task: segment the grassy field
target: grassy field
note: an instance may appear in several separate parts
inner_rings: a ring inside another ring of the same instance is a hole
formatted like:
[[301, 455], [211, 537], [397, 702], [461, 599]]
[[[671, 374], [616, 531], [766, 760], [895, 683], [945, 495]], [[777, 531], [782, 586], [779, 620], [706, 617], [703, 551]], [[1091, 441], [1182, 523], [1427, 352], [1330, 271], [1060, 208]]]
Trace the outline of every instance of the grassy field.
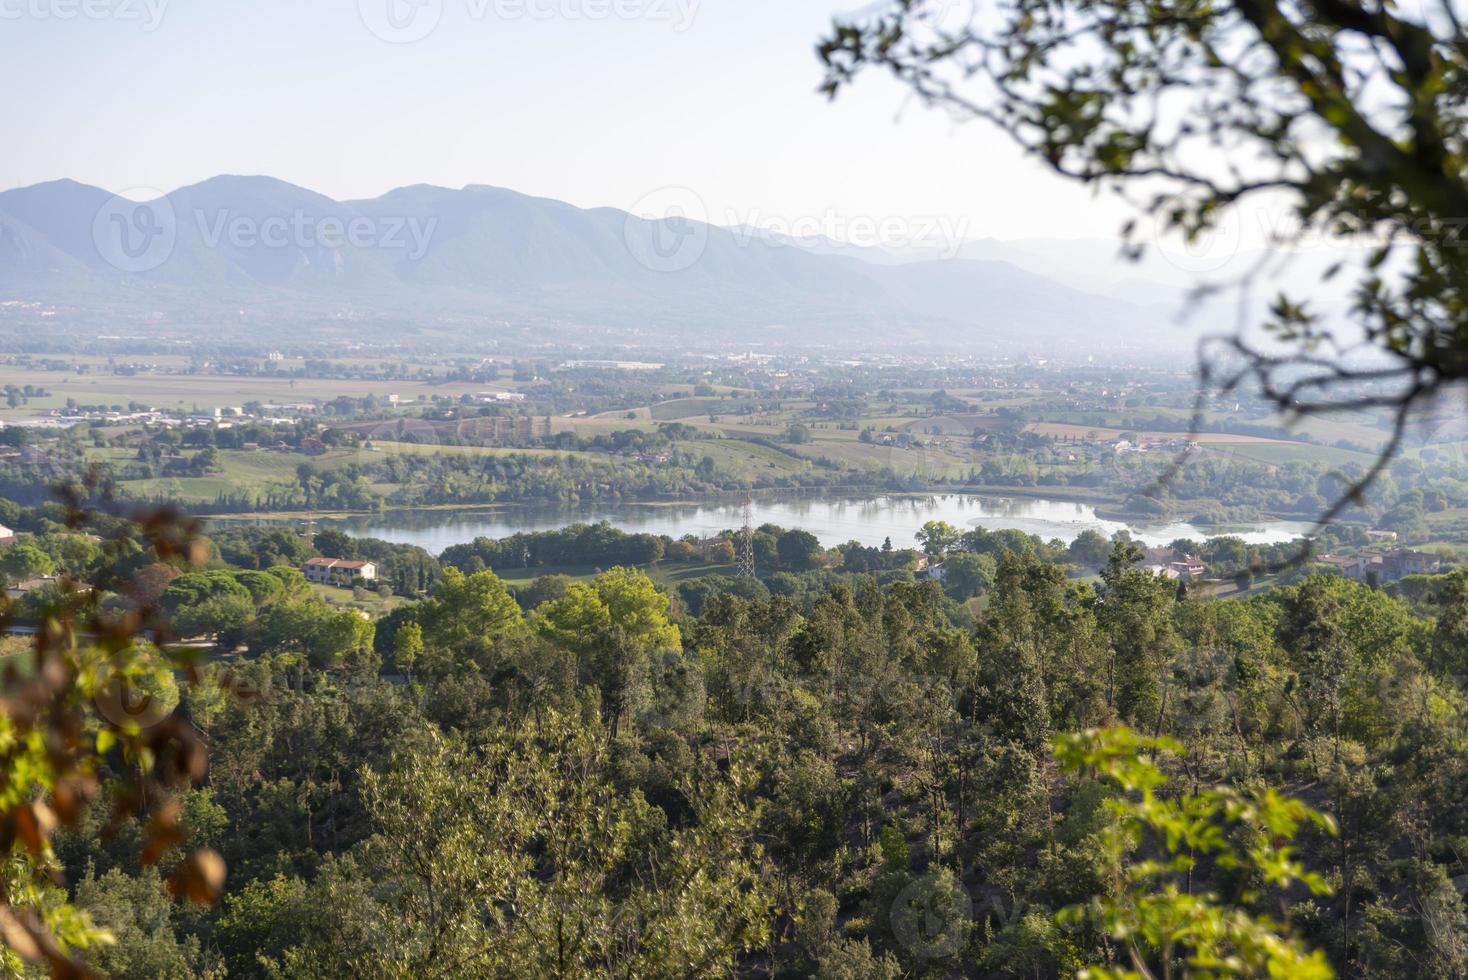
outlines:
[[410, 601], [404, 597], [393, 596], [383, 599], [376, 592], [369, 590], [365, 598], [360, 600], [355, 599], [352, 589], [310, 582], [310, 587], [314, 595], [330, 605], [342, 609], [354, 609], [366, 613], [374, 619], [382, 617]]
[[[154, 479], [121, 481], [121, 486], [136, 498], [148, 499], [161, 495], [170, 497], [186, 504], [214, 502], [221, 493], [236, 493], [242, 490], [259, 490], [270, 484], [295, 483], [297, 467], [305, 462], [322, 471], [339, 468], [361, 460], [360, 454], [354, 450], [339, 450], [312, 456], [299, 453], [223, 450], [218, 452], [222, 468], [220, 472], [201, 477], [166, 477]], [[95, 449], [87, 452], [90, 459], [121, 464], [135, 457], [132, 450]]]
[[[666, 563], [660, 562], [656, 564], [637, 566], [654, 581], [665, 586], [671, 586], [686, 581], [711, 575], [735, 575], [737, 571], [734, 565]], [[511, 586], [524, 586], [543, 576], [562, 575], [581, 580], [593, 578], [599, 571], [595, 566], [541, 566], [536, 568], [495, 570], [495, 574]]]
[[[658, 428], [658, 424], [652, 421], [643, 408], [642, 414], [633, 419], [625, 419], [625, 412], [594, 416], [563, 416], [553, 417], [551, 421], [552, 432], [556, 434], [570, 432], [584, 438], [590, 438], [618, 431], [632, 431], [655, 432]], [[706, 425], [702, 428], [713, 428]]]
[[1368, 466], [1374, 461], [1374, 457], [1368, 453], [1304, 443], [1278, 442], [1265, 443], [1232, 444], [1216, 451], [1231, 457], [1267, 464], [1275, 465], [1293, 462], [1316, 463], [1338, 467], [1352, 462]]
[[669, 421], [714, 415], [737, 411], [740, 406], [740, 402], [704, 397], [680, 399], [658, 403], [649, 408], [649, 415], [652, 419], [660, 421]]
[[[1106, 441], [1120, 438], [1123, 432], [1132, 430], [1064, 423], [1039, 422], [1027, 426], [1026, 431], [1053, 437], [1089, 439]], [[1294, 444], [1286, 440], [1255, 436], [1224, 433], [1204, 432], [1190, 437], [1201, 445]], [[1187, 437], [1186, 432], [1138, 431], [1137, 435], [1145, 441], [1166, 441]]]
[[1388, 434], [1377, 425], [1367, 413], [1353, 413], [1331, 418], [1304, 418], [1294, 425], [1294, 430], [1306, 434], [1318, 442], [1329, 444], [1345, 441], [1370, 449], [1384, 444]]
[[[966, 475], [976, 457], [957, 436], [951, 440], [949, 448], [903, 449], [859, 441], [859, 428], [874, 427], [881, 429], [913, 421], [910, 415], [862, 419], [858, 428], [840, 428], [829, 422], [806, 423], [812, 441], [797, 445], [783, 443], [784, 434], [796, 417], [792, 411], [762, 417], [722, 416], [720, 423], [709, 423], [705, 404], [698, 415], [687, 416], [686, 424], [727, 438], [679, 442], [678, 449], [697, 457], [712, 456], [720, 470], [741, 479], [776, 478], [806, 471], [816, 461], [827, 461], [859, 471], [877, 470], [889, 466], [901, 473], [951, 477]], [[636, 409], [637, 418], [629, 421], [624, 410], [597, 416], [553, 419], [553, 431], [571, 431], [585, 438], [631, 428], [653, 432], [657, 427], [649, 408]], [[656, 410], [684, 411], [690, 402], [718, 402], [714, 399], [685, 399], [656, 406]], [[781, 444], [778, 449], [748, 441], [754, 437]]]
[[[324, 472], [356, 463], [370, 463], [388, 454], [473, 456], [487, 458], [525, 455], [550, 459], [573, 459], [610, 467], [620, 459], [599, 453], [555, 450], [441, 446], [406, 443], [375, 442], [372, 449], [331, 451], [318, 455], [268, 451], [218, 451], [222, 469], [206, 476], [126, 480], [120, 484], [131, 495], [144, 500], [166, 495], [185, 504], [213, 503], [221, 494], [263, 490], [270, 484], [295, 484], [298, 465], [307, 464]], [[736, 439], [685, 440], [677, 448], [697, 458], [712, 457], [719, 470], [743, 480], [779, 479], [808, 471], [813, 464], [774, 448]], [[91, 460], [123, 465], [136, 456], [132, 449], [93, 449], [87, 453]], [[378, 485], [373, 489], [386, 497], [394, 488], [389, 485]]]
[[[1283, 419], [1261, 420], [1259, 424], [1276, 425], [1294, 433], [1300, 433], [1319, 443], [1330, 445], [1344, 441], [1369, 449], [1379, 446], [1386, 440], [1386, 433], [1368, 412], [1343, 412], [1326, 417], [1308, 417], [1286, 423]], [[1136, 430], [1123, 413], [1104, 413], [1098, 416], [1106, 421], [1102, 426], [1065, 422], [1065, 416], [1062, 412], [1058, 420], [1040, 424], [1047, 426], [1069, 426], [1068, 431], [1081, 435], [1091, 430], [1113, 433], [1102, 438], [1115, 438], [1115, 432]], [[1157, 407], [1149, 407], [1144, 411], [1149, 415], [1162, 415], [1176, 419], [1184, 432], [1193, 419], [1191, 410]], [[1238, 420], [1235, 415], [1214, 412], [1205, 414], [1204, 424], [1227, 424]], [[1205, 432], [1204, 436], [1238, 439], [1224, 434]], [[1170, 432], [1151, 435], [1175, 435], [1180, 433]]]
[[928, 447], [917, 449], [907, 449], [873, 443], [835, 440], [825, 441], [817, 440], [807, 444], [791, 447], [793, 451], [814, 460], [822, 459], [845, 465], [857, 471], [873, 471], [888, 467], [902, 475], [933, 478], [943, 477], [956, 478], [964, 476], [974, 467], [977, 456], [972, 450], [956, 448]]
[[[0, 420], [31, 417], [43, 410], [64, 408], [69, 398], [83, 405], [127, 405], [132, 401], [160, 408], [187, 410], [241, 405], [249, 401], [282, 404], [325, 402], [343, 395], [353, 397], [397, 395], [401, 401], [416, 401], [419, 397], [458, 396], [505, 386], [464, 382], [380, 381], [352, 379], [300, 379], [265, 377], [242, 377], [182, 373], [186, 366], [159, 358], [147, 359], [170, 370], [129, 376], [109, 374], [105, 363], [96, 364], [90, 372], [29, 370], [12, 364], [0, 364], [0, 385], [32, 386], [46, 389], [50, 395], [31, 399], [28, 404], [12, 410], [0, 404]], [[67, 360], [87, 364], [87, 358]]]
[[[143, 499], [167, 496], [186, 504], [214, 502], [221, 493], [237, 493], [243, 490], [259, 491], [271, 484], [294, 484], [297, 479], [297, 467], [305, 463], [320, 471], [329, 471], [356, 463], [369, 463], [384, 455], [397, 454], [417, 455], [434, 454], [486, 457], [525, 455], [549, 458], [575, 458], [610, 466], [612, 459], [602, 454], [570, 451], [424, 445], [420, 444], [375, 442], [372, 449], [333, 450], [316, 456], [293, 452], [220, 450], [221, 471], [203, 477], [166, 477], [154, 479], [121, 481], [121, 486], [134, 496]], [[134, 450], [94, 449], [87, 452], [90, 459], [122, 465], [135, 457]], [[373, 488], [385, 497], [394, 487], [383, 483]]]
[[29, 636], [0, 635], [0, 663], [14, 659], [15, 667], [25, 675], [29, 675], [33, 670], [33, 659], [27, 656], [34, 650], [34, 641]]
[[1426, 521], [1429, 528], [1434, 535], [1440, 538], [1449, 538], [1461, 541], [1468, 535], [1468, 508], [1450, 508], [1440, 512], [1426, 514]]
[[811, 464], [773, 448], [738, 439], [711, 439], [678, 442], [677, 446], [680, 451], [696, 458], [711, 457], [719, 471], [731, 474], [739, 479], [754, 481], [763, 478], [776, 479], [809, 471]]
[[[825, 461], [844, 466], [855, 471], [874, 471], [889, 467], [900, 474], [934, 477], [962, 477], [976, 464], [977, 453], [966, 445], [966, 439], [959, 437], [942, 440], [938, 444], [917, 448], [901, 448], [876, 442], [861, 442], [859, 430], [818, 424], [809, 427], [811, 442], [785, 445], [789, 452], [813, 461]], [[781, 439], [785, 427], [759, 427], [740, 425], [737, 431], [773, 440]]]
[[606, 454], [565, 450], [508, 448], [472, 446], [451, 446], [416, 443], [402, 443], [374, 440], [370, 450], [363, 450], [367, 454], [376, 453], [410, 455], [430, 455], [496, 457], [525, 456], [544, 458], [573, 458], [604, 463], [609, 462]]

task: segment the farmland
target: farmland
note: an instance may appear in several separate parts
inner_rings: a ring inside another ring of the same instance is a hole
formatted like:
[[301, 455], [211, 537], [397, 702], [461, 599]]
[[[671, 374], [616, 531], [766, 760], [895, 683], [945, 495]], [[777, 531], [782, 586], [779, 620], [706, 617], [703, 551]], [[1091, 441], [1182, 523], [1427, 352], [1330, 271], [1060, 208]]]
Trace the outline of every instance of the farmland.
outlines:
[[[1329, 474], [1365, 470], [1381, 433], [1378, 419], [1364, 412], [1288, 425], [1260, 408], [1209, 411], [1202, 432], [1188, 436], [1195, 386], [1183, 375], [1119, 379], [1107, 373], [1002, 372], [894, 365], [859, 369], [801, 361], [777, 371], [758, 362], [621, 373], [556, 368], [554, 358], [530, 364], [467, 358], [339, 359], [216, 364], [169, 354], [139, 365], [80, 358], [68, 369], [51, 361], [0, 361], [0, 382], [9, 384], [11, 421], [66, 409], [90, 419], [72, 438], [88, 459], [112, 464], [127, 495], [208, 510], [336, 510], [691, 499], [762, 489], [865, 488], [898, 491], [945, 488], [1105, 503], [1108, 513], [1158, 519], [1170, 516], [1223, 522], [1269, 516], [1293, 519], [1317, 504]], [[1205, 467], [1201, 479], [1156, 483], [1189, 438], [1200, 447], [1185, 465]], [[1413, 445], [1406, 454], [1436, 468], [1459, 461]], [[161, 435], [155, 425], [163, 415], [177, 420], [178, 434]], [[205, 446], [215, 450], [206, 462], [190, 461]], [[279, 406], [270, 420], [261, 405]], [[233, 417], [245, 405], [254, 417]]]

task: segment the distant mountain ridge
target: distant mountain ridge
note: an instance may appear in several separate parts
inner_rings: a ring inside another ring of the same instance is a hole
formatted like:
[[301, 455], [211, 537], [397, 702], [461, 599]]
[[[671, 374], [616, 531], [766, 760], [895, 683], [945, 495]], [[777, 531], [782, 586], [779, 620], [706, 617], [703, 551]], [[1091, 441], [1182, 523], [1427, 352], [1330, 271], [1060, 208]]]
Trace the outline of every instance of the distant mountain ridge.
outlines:
[[584, 209], [495, 187], [406, 186], [368, 200], [339, 201], [271, 177], [219, 176], [148, 201], [123, 201], [104, 190], [64, 179], [0, 193], [0, 300], [53, 304], [65, 310], [145, 312], [162, 322], [202, 322], [224, 312], [251, 311], [270, 318], [385, 315], [425, 327], [446, 322], [471, 333], [477, 324], [531, 319], [584, 330], [692, 343], [746, 338], [883, 347], [909, 343], [1044, 351], [1059, 343], [1185, 349], [1191, 339], [1155, 307], [1083, 290], [994, 257], [895, 261], [833, 242], [824, 250], [680, 217], [639, 217], [611, 208]]

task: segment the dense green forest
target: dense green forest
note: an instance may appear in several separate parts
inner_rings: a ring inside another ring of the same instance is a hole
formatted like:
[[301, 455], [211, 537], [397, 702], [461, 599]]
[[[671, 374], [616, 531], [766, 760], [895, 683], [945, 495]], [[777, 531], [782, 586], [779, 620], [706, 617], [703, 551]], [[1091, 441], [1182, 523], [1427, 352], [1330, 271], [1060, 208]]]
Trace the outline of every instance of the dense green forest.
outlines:
[[[1208, 601], [1138, 569], [1139, 552], [1119, 542], [1097, 582], [1075, 579], [1033, 540], [1012, 534], [993, 546], [994, 574], [978, 603], [959, 604], [933, 582], [790, 570], [819, 584], [792, 594], [711, 592], [695, 612], [633, 568], [516, 594], [491, 571], [436, 567], [433, 593], [377, 622], [326, 605], [293, 567], [240, 568], [241, 542], [169, 538], [168, 524], [89, 519], [99, 539], [90, 592], [54, 591], [33, 651], [9, 650], [2, 740], [11, 904], [34, 917], [7, 925], [10, 974], [35, 972], [18, 954], [79, 962], [110, 976], [595, 976], [1050, 977], [1096, 968], [1221, 975], [1455, 977], [1467, 971], [1468, 725], [1468, 574], [1413, 580], [1394, 595], [1323, 574], [1244, 600]], [[221, 653], [153, 647], [134, 631], [170, 617], [196, 617], [220, 629]], [[95, 645], [62, 626], [73, 619], [97, 632]]]

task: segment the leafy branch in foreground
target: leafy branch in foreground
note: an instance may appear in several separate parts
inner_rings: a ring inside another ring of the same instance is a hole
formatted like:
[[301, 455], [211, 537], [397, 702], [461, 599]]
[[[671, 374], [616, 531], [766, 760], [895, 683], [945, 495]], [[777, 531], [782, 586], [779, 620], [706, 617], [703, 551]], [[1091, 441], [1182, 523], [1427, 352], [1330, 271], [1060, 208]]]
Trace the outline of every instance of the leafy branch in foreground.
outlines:
[[[1264, 900], [1263, 887], [1281, 892], [1300, 885], [1319, 896], [1330, 892], [1326, 882], [1298, 862], [1291, 842], [1307, 823], [1335, 833], [1334, 821], [1297, 800], [1267, 788], [1243, 792], [1228, 786], [1170, 797], [1162, 793], [1169, 779], [1149, 757], [1156, 752], [1181, 752], [1183, 746], [1169, 739], [1145, 738], [1123, 727], [1059, 736], [1054, 752], [1067, 771], [1076, 774], [1095, 773], [1115, 781], [1126, 796], [1107, 801], [1116, 820], [1103, 838], [1111, 893], [1058, 913], [1061, 925], [1094, 926], [1115, 942], [1131, 968], [1109, 964], [1083, 970], [1081, 977], [1118, 978], [1265, 976], [1323, 980], [1335, 975], [1322, 951], [1309, 951], [1276, 919], [1250, 911]], [[1232, 901], [1223, 901], [1214, 891], [1194, 892], [1193, 874], [1205, 860], [1223, 874], [1245, 882]]]
[[[115, 826], [134, 818], [144, 825], [140, 862], [157, 866], [188, 838], [174, 791], [204, 777], [208, 754], [196, 728], [159, 694], [172, 689], [175, 670], [197, 670], [186, 652], [170, 652], [164, 611], [142, 602], [103, 606], [103, 588], [127, 594], [127, 578], [85, 585], [65, 578], [59, 583], [36, 623], [30, 655], [8, 657], [0, 674], [0, 911], [0, 968], [9, 976], [21, 975], [27, 962], [42, 964], [57, 978], [89, 974], [77, 953], [112, 940], [72, 903], [61, 886], [51, 835], [60, 826], [78, 823], [91, 803], [106, 793]], [[76, 493], [64, 494], [67, 527], [75, 533], [97, 532], [114, 569], [136, 568], [146, 556], [161, 562], [190, 562], [199, 556], [199, 527], [173, 511], [143, 513], [130, 520], [110, 518], [83, 505], [103, 488], [91, 484]], [[224, 878], [224, 864], [215, 852], [201, 848], [178, 863], [170, 883], [175, 894], [206, 902], [216, 899]], [[0, 628], [13, 625], [11, 608], [0, 613]]]
[[[1394, 422], [1376, 465], [1352, 481], [1320, 517], [1322, 526], [1359, 499], [1402, 445], [1411, 417], [1468, 374], [1468, 196], [1468, 42], [1453, 0], [1430, 0], [1406, 13], [1393, 3], [1352, 0], [1024, 0], [981, 6], [970, 19], [956, 17], [946, 0], [889, 0], [870, 15], [836, 23], [818, 49], [826, 70], [824, 90], [833, 97], [868, 66], [888, 70], [927, 101], [960, 117], [989, 120], [1060, 176], [1124, 194], [1162, 231], [1196, 242], [1247, 201], [1281, 207], [1290, 226], [1273, 235], [1286, 248], [1318, 237], [1365, 240], [1372, 245], [1353, 270], [1351, 287], [1327, 286], [1333, 295], [1351, 294], [1349, 321], [1332, 327], [1300, 297], [1280, 296], [1272, 305], [1262, 337], [1245, 329], [1201, 344], [1204, 393], [1230, 394], [1250, 380], [1289, 417], [1386, 408]], [[1128, 253], [1141, 253], [1135, 221], [1127, 227]], [[1261, 264], [1239, 280], [1245, 286], [1266, 268]], [[1332, 280], [1348, 265], [1345, 259], [1324, 274]]]

